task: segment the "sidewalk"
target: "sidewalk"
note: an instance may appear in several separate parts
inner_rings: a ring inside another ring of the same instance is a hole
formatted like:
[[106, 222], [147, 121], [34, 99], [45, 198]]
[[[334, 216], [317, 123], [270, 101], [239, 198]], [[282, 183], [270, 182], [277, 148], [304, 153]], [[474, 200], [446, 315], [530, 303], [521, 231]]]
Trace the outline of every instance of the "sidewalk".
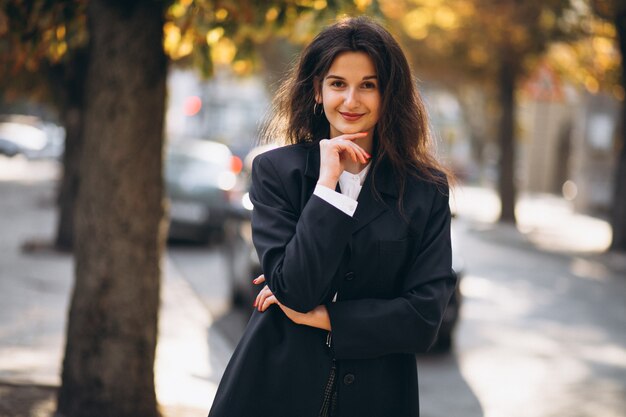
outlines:
[[[622, 409], [621, 395], [626, 382], [617, 372], [626, 368], [626, 354], [623, 330], [626, 255], [603, 253], [610, 241], [610, 228], [605, 221], [574, 213], [567, 201], [551, 196], [521, 196], [518, 228], [494, 223], [500, 206], [494, 192], [476, 187], [465, 187], [456, 191], [453, 197], [459, 217], [455, 222], [458, 242], [468, 270], [462, 284], [464, 299], [454, 355], [418, 357], [421, 407], [423, 417], [548, 417], [566, 415], [589, 415], [618, 416], [610, 413]], [[51, 252], [23, 253], [20, 247], [26, 240], [50, 240], [55, 233], [54, 182], [58, 167], [50, 163], [0, 160], [0, 347], [0, 417], [49, 417], [54, 409], [55, 391], [59, 384], [67, 309], [73, 277], [71, 256]], [[187, 279], [194, 268], [178, 270], [169, 256], [165, 256], [156, 366], [157, 395], [165, 417], [206, 416], [217, 386], [245, 320], [228, 314], [214, 322], [209, 310]], [[585, 413], [595, 407], [602, 412]], [[6, 411], [20, 409], [22, 414]]]
[[495, 190], [472, 186], [461, 186], [454, 190], [451, 199], [451, 206], [462, 220], [470, 223], [475, 227], [489, 229], [511, 243], [518, 242], [525, 242], [546, 253], [556, 253], [582, 257], [590, 261], [599, 263], [616, 273], [626, 275], [626, 253], [606, 252], [611, 242], [612, 231], [608, 221], [575, 212], [572, 203], [554, 195], [544, 194], [520, 194], [516, 209], [517, 227], [496, 224], [500, 208], [500, 202]]
[[499, 202], [494, 192], [483, 188], [465, 187], [455, 192], [458, 215], [455, 225], [456, 241], [467, 264], [467, 272], [460, 285], [464, 299], [461, 319], [456, 334], [456, 354], [461, 374], [478, 398], [485, 417], [623, 417], [626, 409], [626, 303], [626, 254], [604, 252], [610, 243], [611, 231], [606, 221], [573, 212], [570, 202], [551, 195], [521, 195], [517, 207], [518, 227], [494, 223], [499, 210]]
[[[24, 396], [34, 396], [37, 402], [32, 409], [32, 415], [49, 415], [54, 406], [54, 390], [46, 387], [59, 387], [67, 311], [73, 278], [73, 268], [71, 255], [48, 252], [23, 253], [20, 246], [27, 240], [50, 240], [54, 235], [56, 220], [54, 209], [54, 180], [58, 168], [51, 162], [30, 162], [28, 167], [22, 166], [24, 162], [1, 159], [0, 164], [0, 286], [0, 417], [9, 411], [5, 408], [29, 401]], [[230, 344], [217, 332], [209, 332], [213, 320], [204, 306], [170, 260], [166, 257], [162, 286], [162, 294], [156, 364], [156, 384], [158, 400], [166, 417], [202, 416], [207, 414], [219, 380], [231, 354]]]

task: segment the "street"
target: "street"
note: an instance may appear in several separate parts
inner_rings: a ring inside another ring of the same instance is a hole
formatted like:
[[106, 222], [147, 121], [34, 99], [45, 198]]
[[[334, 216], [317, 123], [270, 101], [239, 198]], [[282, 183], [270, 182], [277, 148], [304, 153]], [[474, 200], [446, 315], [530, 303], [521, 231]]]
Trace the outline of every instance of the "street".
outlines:
[[[512, 227], [493, 224], [489, 219], [489, 192], [470, 188], [456, 195], [455, 243], [465, 262], [466, 273], [461, 287], [464, 298], [453, 354], [418, 357], [422, 417], [624, 417], [626, 408], [626, 264], [623, 257], [597, 253], [605, 241], [603, 221], [573, 214], [549, 198], [525, 199], [521, 204], [526, 210], [519, 223], [524, 235]], [[58, 386], [66, 315], [72, 280], [71, 255], [42, 251], [25, 254], [20, 247], [25, 241], [51, 239], [55, 228], [54, 191], [56, 168], [40, 162], [26, 166], [0, 159], [0, 219], [2, 230], [0, 247], [0, 384]], [[160, 401], [172, 415], [204, 415], [208, 410], [220, 376], [252, 310], [232, 311], [222, 248], [178, 245], [169, 247], [165, 271], [157, 365], [157, 389]]]

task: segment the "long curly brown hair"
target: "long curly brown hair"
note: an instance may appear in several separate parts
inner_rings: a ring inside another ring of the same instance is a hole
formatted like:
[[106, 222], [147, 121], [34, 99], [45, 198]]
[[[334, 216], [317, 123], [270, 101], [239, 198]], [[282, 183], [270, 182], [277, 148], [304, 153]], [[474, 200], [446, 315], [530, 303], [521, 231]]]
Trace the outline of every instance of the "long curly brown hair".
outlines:
[[381, 110], [374, 134], [374, 155], [373, 176], [383, 159], [387, 159], [391, 165], [402, 195], [408, 175], [416, 175], [439, 186], [445, 191], [450, 174], [435, 158], [426, 108], [418, 91], [407, 60], [399, 44], [384, 27], [367, 17], [360, 16], [341, 20], [323, 29], [303, 51], [292, 71], [282, 84], [274, 100], [271, 117], [262, 130], [261, 141], [285, 144], [292, 144], [305, 142], [314, 143], [330, 135], [330, 125], [324, 113], [314, 111], [315, 104], [316, 80], [322, 79], [328, 72], [336, 56], [344, 52], [364, 52], [373, 60], [376, 69], [381, 97]]

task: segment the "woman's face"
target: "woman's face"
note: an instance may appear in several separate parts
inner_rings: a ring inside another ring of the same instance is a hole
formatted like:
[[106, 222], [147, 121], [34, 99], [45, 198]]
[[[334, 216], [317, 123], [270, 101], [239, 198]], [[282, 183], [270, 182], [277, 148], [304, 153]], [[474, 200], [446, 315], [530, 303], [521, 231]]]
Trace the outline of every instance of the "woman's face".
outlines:
[[322, 80], [321, 89], [321, 95], [316, 96], [316, 101], [323, 104], [324, 111], [330, 126], [330, 138], [343, 134], [362, 132], [372, 133], [379, 118], [381, 99], [377, 74], [374, 64], [370, 57], [365, 52], [345, 52], [338, 55], [334, 60], [327, 74]]

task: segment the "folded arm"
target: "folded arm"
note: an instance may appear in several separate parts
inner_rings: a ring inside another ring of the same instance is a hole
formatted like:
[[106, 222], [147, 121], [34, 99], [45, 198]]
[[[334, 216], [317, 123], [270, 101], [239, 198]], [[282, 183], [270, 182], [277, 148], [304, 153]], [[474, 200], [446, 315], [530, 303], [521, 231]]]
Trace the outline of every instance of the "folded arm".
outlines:
[[277, 170], [269, 159], [262, 155], [254, 160], [252, 174], [252, 184], [250, 195], [254, 208], [252, 219], [253, 242], [259, 256], [268, 286], [279, 301], [284, 305], [298, 312], [306, 313], [323, 303], [332, 289], [332, 280], [340, 264], [345, 249], [351, 237], [353, 218], [316, 195], [312, 195], [300, 213], [290, 197]]

